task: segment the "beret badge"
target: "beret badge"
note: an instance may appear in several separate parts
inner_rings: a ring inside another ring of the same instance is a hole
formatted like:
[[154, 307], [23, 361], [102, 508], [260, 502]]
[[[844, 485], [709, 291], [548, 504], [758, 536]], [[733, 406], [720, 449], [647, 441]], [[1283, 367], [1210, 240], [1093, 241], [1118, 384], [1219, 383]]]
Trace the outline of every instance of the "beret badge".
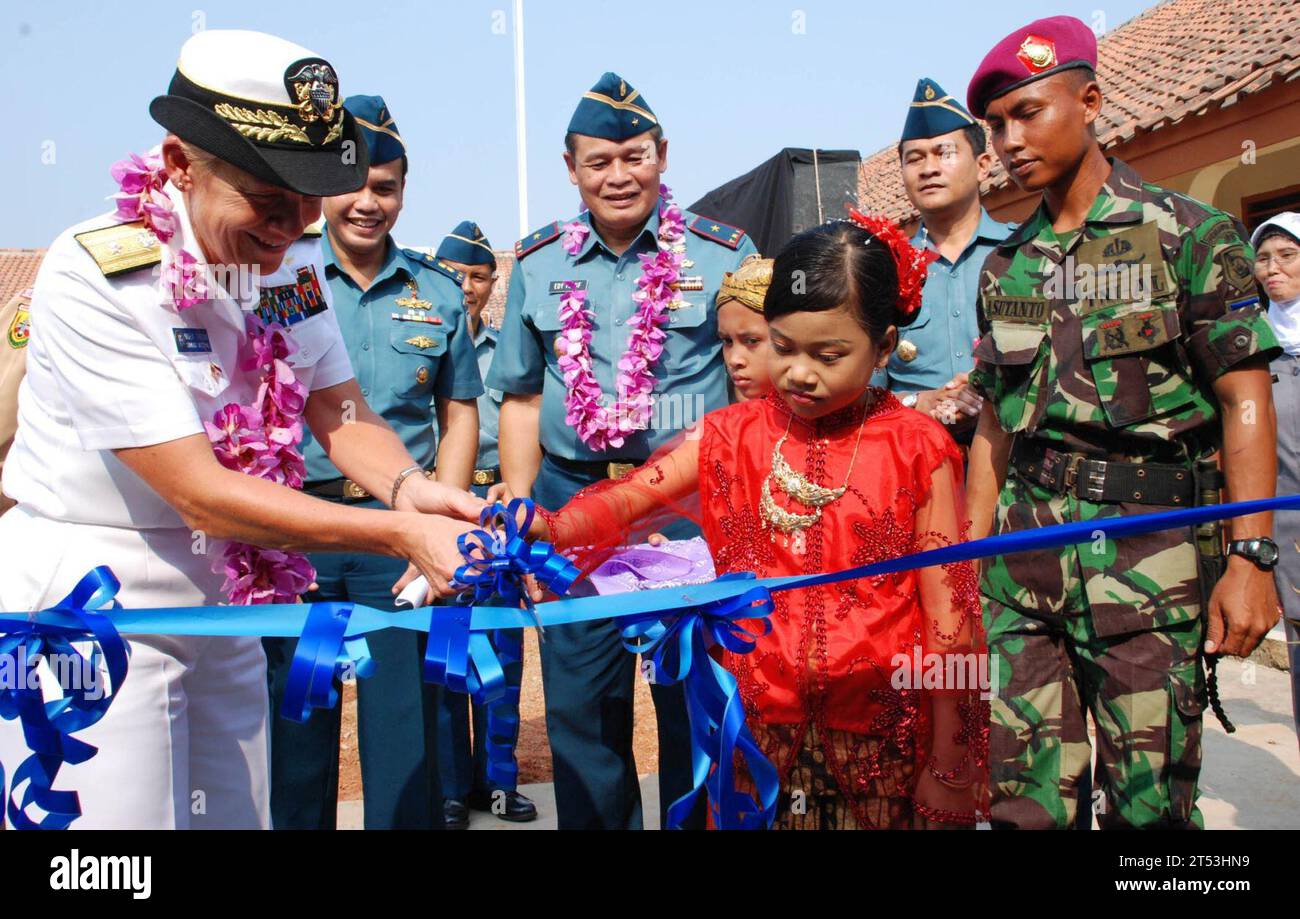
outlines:
[[1016, 56], [1031, 74], [1037, 74], [1057, 66], [1057, 57], [1055, 44], [1052, 40], [1043, 38], [1031, 33], [1023, 41]]

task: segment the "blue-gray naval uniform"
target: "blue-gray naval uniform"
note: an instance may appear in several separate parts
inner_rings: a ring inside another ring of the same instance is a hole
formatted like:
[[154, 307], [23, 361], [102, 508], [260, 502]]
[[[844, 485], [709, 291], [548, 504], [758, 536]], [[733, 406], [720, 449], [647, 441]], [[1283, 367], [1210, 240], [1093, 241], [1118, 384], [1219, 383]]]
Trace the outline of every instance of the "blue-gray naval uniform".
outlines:
[[[436, 399], [475, 400], [483, 391], [472, 343], [464, 319], [458, 272], [428, 255], [397, 247], [390, 238], [383, 267], [365, 292], [337, 264], [326, 234], [322, 242], [326, 275], [346, 347], [365, 402], [391, 426], [417, 461], [431, 469], [436, 453]], [[440, 692], [422, 681], [423, 635], [393, 628], [366, 638], [376, 669], [372, 676], [358, 680], [358, 727], [366, 828], [443, 829], [442, 792], [437, 759], [437, 723]], [[265, 638], [272, 703], [272, 819], [274, 828], [332, 828], [336, 821], [340, 708], [315, 711], [305, 725], [277, 717], [297, 640]], [[406, 560], [355, 553], [311, 553], [320, 589], [303, 597], [306, 602], [349, 601], [381, 609], [396, 609], [390, 587], [405, 570]], [[342, 477], [308, 431], [302, 444], [307, 471], [307, 490]], [[358, 507], [383, 508], [382, 501], [335, 498]]]
[[[656, 406], [650, 429], [630, 435], [622, 447], [605, 452], [590, 450], [565, 421], [565, 386], [553, 345], [561, 325], [557, 311], [566, 280], [585, 285], [587, 307], [593, 314], [591, 356], [596, 377], [605, 394], [614, 394], [616, 366], [627, 346], [627, 323], [638, 307], [632, 296], [642, 269], [636, 256], [656, 252], [659, 220], [657, 207], [640, 235], [620, 257], [607, 248], [594, 229], [574, 256], [560, 243], [567, 221], [552, 224], [519, 241], [498, 346], [485, 384], [506, 394], [542, 395], [540, 438], [544, 456], [531, 496], [541, 507], [557, 510], [581, 488], [606, 476], [607, 462], [640, 464], [709, 411], [728, 405], [727, 381], [716, 324], [716, 295], [724, 273], [734, 271], [756, 248], [742, 230], [685, 211], [685, 258], [678, 295], [685, 305], [670, 312], [664, 351], [654, 369]], [[621, 647], [618, 627], [607, 621], [548, 628], [541, 654], [560, 828], [642, 828], [638, 774], [632, 751], [632, 708], [636, 658]], [[660, 739], [659, 778], [661, 810], [692, 787], [688, 723], [680, 686], [652, 685]]]
[[[937, 390], [961, 372], [969, 372], [974, 367], [973, 346], [979, 335], [976, 299], [979, 291], [979, 275], [985, 259], [998, 243], [1005, 240], [1013, 226], [995, 221], [981, 207], [981, 219], [974, 235], [954, 263], [942, 256], [929, 265], [920, 308], [915, 321], [900, 330], [900, 344], [907, 341], [915, 350], [912, 360], [903, 359], [910, 349], [901, 347], [893, 352], [886, 367], [873, 376], [873, 384], [887, 388], [897, 394]], [[919, 250], [929, 244], [923, 224], [910, 241]]]

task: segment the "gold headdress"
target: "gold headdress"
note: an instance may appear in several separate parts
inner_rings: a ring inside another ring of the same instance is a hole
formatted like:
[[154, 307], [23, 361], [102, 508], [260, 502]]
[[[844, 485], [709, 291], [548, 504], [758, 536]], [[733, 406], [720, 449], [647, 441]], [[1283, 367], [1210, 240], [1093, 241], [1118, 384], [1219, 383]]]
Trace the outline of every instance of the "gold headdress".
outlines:
[[763, 313], [763, 303], [768, 288], [772, 281], [774, 261], [755, 254], [747, 257], [736, 271], [725, 273], [717, 297], [718, 307], [730, 300], [734, 300], [759, 314]]

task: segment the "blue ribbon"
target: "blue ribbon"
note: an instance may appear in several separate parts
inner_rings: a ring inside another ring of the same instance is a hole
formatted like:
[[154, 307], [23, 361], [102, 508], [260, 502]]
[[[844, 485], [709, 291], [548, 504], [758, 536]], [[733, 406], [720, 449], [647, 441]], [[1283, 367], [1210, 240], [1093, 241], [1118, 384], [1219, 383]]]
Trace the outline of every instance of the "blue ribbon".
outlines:
[[306, 722], [314, 708], [332, 708], [338, 701], [337, 681], [343, 680], [349, 669], [358, 677], [369, 677], [375, 670], [364, 637], [348, 638], [346, 634], [354, 608], [351, 602], [325, 602], [310, 605], [290, 666], [281, 711], [282, 717], [299, 722]]
[[[672, 680], [683, 680], [692, 721], [694, 789], [670, 806], [670, 818], [680, 818], [704, 786], [718, 826], [768, 826], [774, 816], [774, 771], [753, 742], [736, 699], [734, 678], [707, 655], [711, 642], [744, 654], [757, 636], [736, 624], [741, 620], [764, 620], [770, 610], [770, 593], [982, 558], [1174, 529], [1264, 512], [1300, 509], [1300, 494], [1217, 505], [1071, 523], [984, 538], [826, 574], [759, 579], [727, 575], [707, 584], [554, 601], [533, 609], [517, 581], [512, 590], [525, 607], [476, 605], [476, 599], [512, 591], [511, 581], [496, 572], [533, 573], [545, 584], [567, 590], [577, 573], [546, 544], [526, 545], [527, 524], [510, 526], [521, 506], [531, 522], [530, 506], [512, 501], [497, 527], [507, 534], [504, 562], [476, 550], [462, 570], [473, 579], [471, 606], [429, 607], [397, 613], [349, 604], [300, 604], [132, 609], [113, 608], [108, 616], [87, 610], [111, 602], [118, 584], [106, 567], [93, 570], [55, 608], [35, 613], [0, 613], [0, 652], [35, 636], [37, 647], [59, 648], [74, 640], [94, 640], [117, 690], [126, 674], [126, 652], [119, 634], [258, 636], [303, 636], [310, 620], [314, 637], [303, 654], [301, 699], [333, 705], [337, 697], [324, 689], [347, 648], [355, 661], [365, 657], [355, 639], [387, 627], [429, 632], [430, 657], [426, 659], [426, 677], [495, 700], [504, 684], [501, 662], [486, 635], [490, 631], [618, 618], [630, 648], [651, 653], [657, 670]], [[67, 735], [100, 719], [110, 701], [72, 697], [42, 706], [39, 693], [0, 691], [0, 716], [21, 717], [32, 756], [15, 771], [13, 786], [32, 779], [20, 807], [10, 798], [9, 815], [14, 827], [66, 827], [79, 813], [75, 792], [54, 792], [50, 787], [59, 764], [85, 761], [95, 749]], [[739, 749], [755, 782], [758, 800], [736, 793], [731, 765]], [[38, 824], [20, 814], [29, 803], [39, 804], [50, 815]], [[491, 533], [461, 548], [495, 545]], [[486, 594], [488, 571], [495, 594]]]
[[565, 594], [579, 575], [577, 568], [544, 541], [528, 543], [527, 536], [536, 512], [532, 500], [515, 498], [506, 506], [494, 503], [480, 512], [480, 528], [458, 537], [458, 548], [466, 563], [455, 571], [454, 582], [463, 589], [453, 607], [433, 608], [424, 667], [425, 681], [441, 684], [453, 691], [469, 694], [476, 703], [488, 706], [486, 755], [488, 779], [499, 786], [512, 787], [518, 776], [512, 741], [519, 721], [509, 710], [508, 695], [519, 691], [506, 685], [504, 665], [522, 660], [522, 639], [503, 630], [483, 631], [471, 629], [472, 606], [498, 601], [510, 609], [522, 606], [540, 627], [525, 581], [531, 574], [540, 585], [559, 595]]
[[[14, 772], [7, 802], [8, 820], [14, 829], [64, 829], [81, 814], [79, 798], [75, 791], [56, 791], [52, 786], [61, 765], [83, 763], [97, 754], [97, 748], [72, 736], [103, 718], [126, 677], [128, 662], [127, 646], [108, 617], [94, 611], [105, 606], [120, 607], [114, 597], [121, 586], [108, 567], [98, 567], [86, 574], [66, 597], [34, 619], [26, 618], [5, 623], [0, 636], [0, 658], [13, 664], [14, 684], [0, 683], [0, 717], [19, 720], [31, 754]], [[62, 686], [61, 697], [45, 703], [41, 684], [28, 682], [42, 656], [51, 663], [53, 672], [63, 674], [63, 682], [83, 685]], [[89, 657], [74, 649], [72, 641], [91, 641]], [[30, 819], [25, 810], [34, 804], [47, 814], [39, 820]], [[113, 691], [108, 694], [100, 668], [103, 663]], [[19, 801], [16, 788], [27, 782], [26, 791]], [[0, 765], [0, 789], [5, 788], [3, 770]], [[49, 658], [59, 655], [58, 667]]]
[[[671, 804], [666, 815], [669, 828], [679, 828], [689, 816], [702, 790], [707, 790], [715, 826], [720, 829], [758, 829], [770, 826], [775, 817], [779, 791], [779, 778], [775, 768], [759, 748], [745, 722], [743, 705], [735, 677], [710, 656], [709, 649], [717, 644], [739, 655], [752, 652], [757, 638], [770, 632], [771, 592], [755, 583], [752, 573], [726, 574], [717, 580], [744, 582], [744, 593], [689, 608], [675, 616], [659, 620], [637, 617], [623, 629], [624, 646], [630, 651], [652, 657], [656, 683], [684, 683], [692, 741], [693, 789]], [[758, 799], [735, 788], [734, 762], [739, 749], [758, 793]], [[761, 631], [754, 633], [738, 624], [743, 620], [754, 620]]]

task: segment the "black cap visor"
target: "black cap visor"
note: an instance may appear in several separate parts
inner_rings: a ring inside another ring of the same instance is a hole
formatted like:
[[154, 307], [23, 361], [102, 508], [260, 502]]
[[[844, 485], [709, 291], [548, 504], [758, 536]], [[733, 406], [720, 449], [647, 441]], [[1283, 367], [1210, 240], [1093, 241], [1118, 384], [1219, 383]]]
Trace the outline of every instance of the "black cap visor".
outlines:
[[350, 113], [343, 111], [343, 142], [320, 148], [305, 144], [298, 148], [262, 145], [246, 138], [208, 107], [178, 95], [162, 95], [150, 103], [150, 115], [167, 130], [224, 161], [268, 183], [308, 196], [329, 197], [353, 192], [364, 186], [368, 175], [369, 155], [361, 130]]

